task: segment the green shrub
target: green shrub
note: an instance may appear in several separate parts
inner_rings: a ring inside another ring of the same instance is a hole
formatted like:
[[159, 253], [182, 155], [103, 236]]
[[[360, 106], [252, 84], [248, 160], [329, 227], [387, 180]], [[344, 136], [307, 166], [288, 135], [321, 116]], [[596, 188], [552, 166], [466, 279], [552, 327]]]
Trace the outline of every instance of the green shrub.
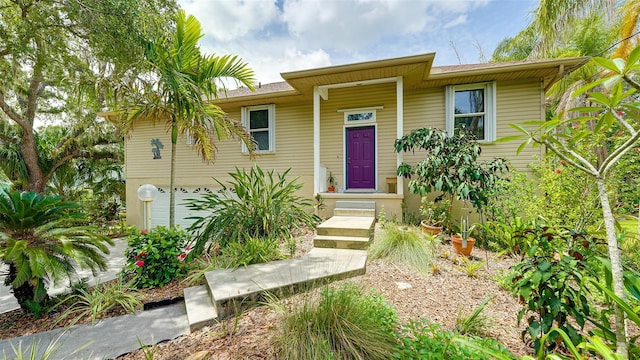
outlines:
[[174, 228], [170, 229], [160, 226], [150, 231], [143, 230], [139, 233], [133, 234], [128, 237], [128, 249], [126, 250], [125, 277], [132, 279], [135, 286], [139, 288], [151, 288], [163, 286], [174, 279], [183, 277], [187, 274], [189, 269], [188, 262], [184, 261], [191, 248], [188, 246], [189, 238], [185, 231]]
[[234, 179], [226, 185], [215, 179], [221, 188], [219, 191], [205, 195], [200, 199], [187, 199], [187, 208], [208, 214], [194, 217], [195, 221], [188, 231], [195, 233], [195, 241], [194, 251], [196, 255], [202, 253], [207, 245], [217, 241], [222, 248], [231, 242], [247, 238], [260, 238], [285, 239], [292, 236], [292, 230], [304, 227], [314, 228], [319, 218], [311, 213], [312, 207], [311, 200], [295, 195], [303, 187], [295, 179], [289, 182], [285, 179], [291, 169], [274, 176], [274, 171], [265, 172], [257, 166], [248, 171], [236, 168], [236, 172], [228, 174]]
[[[404, 360], [465, 360], [472, 359], [476, 360], [491, 359], [494, 358], [466, 344], [455, 341], [456, 335], [450, 331], [446, 331], [438, 324], [431, 323], [424, 319], [417, 321], [412, 320], [407, 324], [403, 326], [400, 332], [401, 341], [401, 345], [397, 346], [393, 358]], [[485, 349], [491, 349], [507, 356], [511, 355], [508, 351], [496, 341], [492, 339], [475, 339], [467, 338], [466, 340], [472, 342]]]
[[[542, 346], [541, 337], [555, 327], [561, 329], [576, 344], [583, 340], [580, 332], [591, 313], [591, 306], [587, 298], [588, 290], [583, 283], [583, 277], [596, 275], [588, 261], [593, 257], [590, 248], [594, 246], [587, 236], [564, 229], [556, 229], [548, 227], [540, 227], [523, 232], [523, 236], [528, 237], [530, 241], [535, 241], [535, 245], [531, 246], [524, 260], [514, 267], [509, 276], [512, 282], [512, 290], [525, 306], [518, 313], [518, 323], [528, 313], [527, 328], [521, 333], [524, 340], [526, 336], [533, 341], [533, 346], [536, 351]], [[549, 350], [553, 349], [558, 332], [549, 339]]]
[[387, 258], [395, 262], [401, 263], [417, 270], [423, 273], [428, 273], [434, 257], [435, 249], [435, 239], [424, 234], [417, 228], [409, 226], [401, 226], [391, 223], [384, 227], [380, 237], [375, 240], [371, 246], [370, 253], [372, 259], [381, 258]]
[[262, 263], [284, 258], [279, 250], [279, 246], [277, 241], [273, 239], [263, 239], [249, 238], [242, 242], [230, 242], [227, 247], [223, 248], [218, 256], [226, 268], [245, 266], [253, 264]]
[[299, 308], [284, 316], [274, 340], [280, 359], [389, 359], [397, 343], [396, 334], [396, 313], [384, 300], [380, 295], [372, 292], [366, 292], [354, 284], [348, 283], [334, 289], [325, 288], [321, 293], [320, 297], [307, 299]]
[[88, 289], [78, 287], [75, 292], [68, 296], [61, 302], [57, 305], [66, 304], [70, 304], [69, 308], [62, 314], [58, 318], [56, 322], [61, 321], [70, 316], [75, 316], [73, 322], [74, 324], [86, 316], [90, 316], [93, 325], [97, 318], [101, 315], [116, 307], [120, 307], [129, 313], [133, 313], [138, 309], [142, 308], [141, 295], [131, 289], [133, 284], [117, 280], [109, 283], [96, 285], [94, 288]]

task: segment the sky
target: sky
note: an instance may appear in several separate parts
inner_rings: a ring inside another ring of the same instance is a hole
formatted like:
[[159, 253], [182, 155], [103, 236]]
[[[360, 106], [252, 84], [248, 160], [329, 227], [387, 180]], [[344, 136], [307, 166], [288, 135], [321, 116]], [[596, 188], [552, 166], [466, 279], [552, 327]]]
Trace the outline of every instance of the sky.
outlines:
[[526, 26], [536, 5], [537, 0], [276, 0], [178, 0], [188, 14], [195, 15], [201, 23], [205, 35], [200, 45], [206, 53], [238, 55], [256, 72], [256, 80], [264, 84], [283, 81], [279, 73], [292, 71], [435, 52], [435, 65], [448, 65], [484, 62], [489, 59], [496, 46], [502, 39], [513, 36]]

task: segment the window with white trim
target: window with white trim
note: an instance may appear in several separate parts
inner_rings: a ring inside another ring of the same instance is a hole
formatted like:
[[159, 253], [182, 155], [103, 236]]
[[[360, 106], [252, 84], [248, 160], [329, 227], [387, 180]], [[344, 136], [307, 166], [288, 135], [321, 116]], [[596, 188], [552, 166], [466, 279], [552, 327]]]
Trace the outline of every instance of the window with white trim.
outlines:
[[467, 131], [475, 135], [478, 141], [483, 142], [488, 142], [496, 140], [495, 91], [495, 82], [474, 84], [446, 86], [446, 129], [448, 133], [452, 135], [455, 131]]
[[[242, 108], [241, 116], [243, 124], [252, 137], [256, 144], [256, 152], [275, 152], [275, 104], [266, 105], [245, 107]], [[243, 142], [242, 149], [244, 153], [248, 152], [247, 146]]]

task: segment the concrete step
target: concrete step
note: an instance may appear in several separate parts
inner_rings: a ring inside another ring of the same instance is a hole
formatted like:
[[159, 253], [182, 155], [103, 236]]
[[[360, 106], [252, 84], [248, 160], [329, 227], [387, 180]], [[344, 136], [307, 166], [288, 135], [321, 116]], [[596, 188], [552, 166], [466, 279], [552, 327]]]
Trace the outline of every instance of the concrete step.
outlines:
[[350, 200], [349, 200], [337, 200], [335, 206], [336, 208], [351, 209], [362, 209], [375, 210], [376, 206], [375, 201]]
[[266, 301], [266, 294], [270, 293], [280, 297], [286, 296], [334, 281], [364, 274], [366, 269], [367, 252], [362, 250], [350, 250], [314, 248], [304, 257], [251, 265], [235, 269], [226, 269], [207, 272], [205, 276], [218, 314], [222, 319], [237, 314], [257, 303]]
[[337, 236], [360, 237], [370, 237], [374, 231], [375, 219], [374, 217], [346, 216], [334, 216], [321, 224], [317, 228], [317, 235]]
[[211, 325], [218, 319], [218, 315], [207, 286], [202, 286], [185, 288], [184, 291], [185, 304], [190, 331], [192, 332], [205, 326]]
[[375, 217], [376, 215], [375, 209], [363, 209], [343, 208], [335, 208], [333, 214], [335, 216], [358, 216]]
[[368, 249], [372, 237], [355, 237], [337, 236], [317, 235], [314, 239], [314, 248], [324, 248], [347, 249], [364, 250]]

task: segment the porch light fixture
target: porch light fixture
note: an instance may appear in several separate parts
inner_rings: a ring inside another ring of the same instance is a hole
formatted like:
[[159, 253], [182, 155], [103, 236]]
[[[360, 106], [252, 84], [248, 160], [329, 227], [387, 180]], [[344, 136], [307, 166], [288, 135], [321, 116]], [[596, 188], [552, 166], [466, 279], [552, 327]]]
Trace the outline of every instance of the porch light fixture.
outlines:
[[151, 203], [156, 197], [158, 193], [157, 187], [151, 184], [144, 184], [139, 187], [137, 191], [137, 195], [140, 201], [144, 202], [144, 230], [150, 230], [151, 226]]

